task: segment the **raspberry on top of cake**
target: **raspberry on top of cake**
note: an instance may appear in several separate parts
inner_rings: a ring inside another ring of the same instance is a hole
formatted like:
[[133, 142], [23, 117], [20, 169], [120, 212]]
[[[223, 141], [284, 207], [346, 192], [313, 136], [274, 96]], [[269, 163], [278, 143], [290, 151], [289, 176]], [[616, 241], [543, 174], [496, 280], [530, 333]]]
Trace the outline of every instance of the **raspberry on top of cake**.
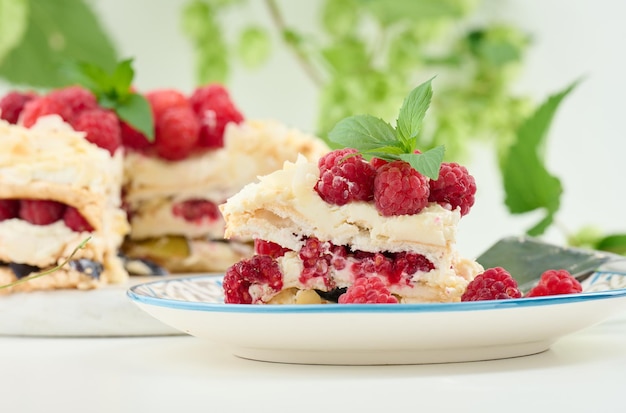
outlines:
[[[416, 137], [432, 92], [429, 81], [412, 91], [401, 109], [396, 129], [380, 119], [365, 115], [348, 118], [337, 125], [330, 134], [331, 140], [355, 146], [332, 151], [314, 163], [301, 157], [294, 162], [285, 162], [282, 169], [260, 178], [258, 183], [250, 184], [219, 207], [226, 221], [226, 237], [248, 236], [255, 239], [256, 255], [229, 267], [224, 278], [225, 303], [251, 304], [275, 303], [376, 302], [448, 302], [459, 301], [468, 283], [483, 269], [476, 262], [460, 257], [455, 248], [458, 221], [473, 207], [476, 188], [474, 179], [462, 165], [443, 161], [443, 147], [438, 147], [422, 153], [416, 150]], [[359, 281], [364, 278], [380, 280]]]

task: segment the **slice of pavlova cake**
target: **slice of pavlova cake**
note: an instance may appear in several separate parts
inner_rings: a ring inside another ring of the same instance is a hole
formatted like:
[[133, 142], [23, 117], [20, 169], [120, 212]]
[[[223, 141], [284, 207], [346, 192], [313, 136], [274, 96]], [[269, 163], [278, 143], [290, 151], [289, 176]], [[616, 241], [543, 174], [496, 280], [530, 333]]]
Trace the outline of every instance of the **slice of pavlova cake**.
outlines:
[[[106, 284], [125, 282], [128, 276], [118, 255], [118, 250], [129, 229], [125, 213], [121, 206], [121, 188], [123, 168], [123, 155], [121, 149], [104, 148], [86, 139], [86, 133], [76, 131], [58, 115], [45, 116], [44, 103], [35, 103], [28, 111], [41, 113], [26, 121], [29, 127], [0, 119], [0, 285], [7, 285], [28, 276], [29, 280], [8, 288], [0, 289], [0, 293], [19, 291], [46, 290], [67, 288], [90, 289]], [[60, 269], [43, 277], [33, 277], [68, 260], [74, 249], [76, 251], [69, 262]], [[99, 127], [103, 127], [107, 123], [99, 115]], [[85, 239], [90, 239], [81, 249], [76, 249]]]
[[275, 121], [245, 119], [223, 86], [216, 83], [196, 88], [189, 97], [176, 90], [168, 89], [156, 90], [146, 93], [155, 118], [155, 141], [151, 143], [127, 128], [123, 129], [123, 141], [127, 149], [125, 160], [124, 199], [129, 215], [131, 233], [124, 245], [124, 253], [133, 258], [149, 259], [173, 272], [204, 272], [223, 271], [235, 262], [252, 255], [252, 241], [244, 235], [224, 240], [224, 221], [217, 206], [249, 183], [256, 181], [257, 177], [279, 169], [286, 160], [294, 161], [299, 154], [314, 161], [329, 150], [322, 140]]
[[331, 140], [350, 147], [329, 152], [314, 163], [300, 156], [295, 162], [286, 162], [282, 169], [262, 177], [258, 183], [249, 184], [220, 207], [226, 222], [225, 237], [249, 237], [255, 240], [255, 256], [236, 263], [226, 271], [223, 282], [226, 303], [247, 304], [279, 304], [393, 302], [458, 302], [469, 283], [483, 269], [477, 262], [461, 257], [455, 249], [457, 226], [462, 216], [467, 214], [474, 203], [476, 188], [474, 179], [462, 165], [443, 161], [443, 146], [421, 153], [415, 151], [417, 133], [432, 94], [431, 83], [427, 82], [415, 89], [404, 102], [396, 128], [372, 116], [354, 116], [339, 123], [328, 136]]

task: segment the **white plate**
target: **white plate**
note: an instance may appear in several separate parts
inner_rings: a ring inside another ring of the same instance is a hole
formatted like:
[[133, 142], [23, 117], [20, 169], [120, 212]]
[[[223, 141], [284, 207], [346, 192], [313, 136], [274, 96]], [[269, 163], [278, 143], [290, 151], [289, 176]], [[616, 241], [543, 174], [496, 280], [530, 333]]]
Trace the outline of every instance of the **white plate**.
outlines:
[[[430, 304], [366, 305], [236, 305], [223, 303], [221, 277], [213, 275], [151, 282], [132, 287], [127, 294], [138, 306], [159, 320], [188, 334], [222, 344], [237, 356], [257, 360], [292, 363], [321, 364], [410, 364], [472, 361], [528, 355], [545, 351], [559, 338], [599, 322], [626, 309], [626, 288], [557, 296], [473, 302]], [[624, 286], [625, 275], [616, 273], [597, 273], [586, 287], [591, 289], [596, 281], [600, 283], [615, 278], [620, 280], [611, 284]]]
[[170, 278], [162, 277], [132, 277], [128, 284], [112, 285], [90, 291], [66, 290], [19, 293], [0, 296], [0, 335], [11, 336], [72, 336], [77, 337], [146, 336], [183, 334], [179, 331], [148, 315], [127, 299], [126, 292], [131, 286], [159, 279], [164, 280]]

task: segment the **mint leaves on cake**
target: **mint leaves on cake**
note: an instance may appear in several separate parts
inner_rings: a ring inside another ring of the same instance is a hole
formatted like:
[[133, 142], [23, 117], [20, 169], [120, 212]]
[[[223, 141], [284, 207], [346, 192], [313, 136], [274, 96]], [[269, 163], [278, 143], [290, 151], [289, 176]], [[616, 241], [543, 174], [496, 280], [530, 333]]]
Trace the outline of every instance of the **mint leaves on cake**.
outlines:
[[436, 147], [423, 153], [415, 153], [417, 144], [417, 138], [422, 126], [423, 120], [432, 98], [432, 79], [423, 83], [412, 90], [404, 101], [400, 109], [395, 128], [382, 119], [369, 115], [356, 115], [341, 120], [329, 133], [329, 140], [349, 148], [354, 148], [367, 159], [374, 157], [388, 161], [402, 160], [408, 163], [416, 170], [431, 179], [437, 179], [445, 151], [443, 146]]

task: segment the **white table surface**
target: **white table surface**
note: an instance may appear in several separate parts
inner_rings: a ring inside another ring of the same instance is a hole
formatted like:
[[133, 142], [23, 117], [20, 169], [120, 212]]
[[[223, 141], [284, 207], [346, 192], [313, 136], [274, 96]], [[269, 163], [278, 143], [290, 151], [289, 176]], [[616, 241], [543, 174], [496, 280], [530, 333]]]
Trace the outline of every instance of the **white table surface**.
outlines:
[[192, 411], [215, 412], [403, 412], [626, 412], [626, 313], [563, 338], [553, 345], [549, 351], [532, 356], [492, 361], [430, 365], [386, 366], [320, 366], [277, 364], [240, 359], [229, 354], [228, 350], [189, 336], [115, 338], [56, 338], [0, 337], [0, 409], [4, 412], [183, 412]]

